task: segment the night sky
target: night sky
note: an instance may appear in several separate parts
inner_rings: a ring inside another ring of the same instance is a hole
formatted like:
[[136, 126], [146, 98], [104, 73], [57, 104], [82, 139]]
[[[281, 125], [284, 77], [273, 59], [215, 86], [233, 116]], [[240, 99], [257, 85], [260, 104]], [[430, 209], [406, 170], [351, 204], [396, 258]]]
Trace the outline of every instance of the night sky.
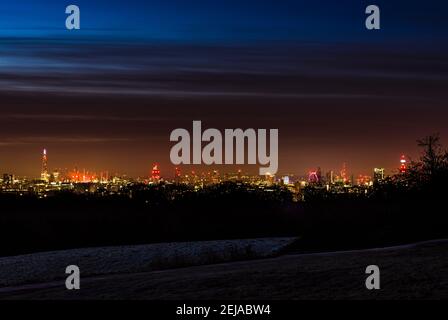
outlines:
[[[323, 171], [338, 170], [345, 161], [350, 172], [370, 174], [374, 167], [384, 167], [390, 172], [397, 167], [400, 155], [419, 156], [415, 140], [431, 133], [440, 132], [443, 142], [448, 143], [448, 24], [446, 20], [448, 5], [446, 1], [253, 1], [192, 1], [188, 0], [142, 1], [63, 1], [22, 0], [0, 2], [0, 172], [38, 177], [40, 173], [40, 152], [45, 147], [49, 151], [49, 169], [78, 167], [96, 171], [105, 170], [137, 176], [148, 176], [152, 162], [161, 163], [162, 175], [173, 176], [173, 169], [169, 157], [171, 131], [179, 127], [191, 130], [192, 120], [202, 120], [204, 126], [216, 128], [279, 128], [279, 174], [290, 173], [302, 174], [320, 165]], [[365, 7], [370, 4], [379, 4], [382, 13], [381, 30], [369, 31], [364, 27]], [[65, 30], [65, 6], [76, 3], [81, 8], [81, 31]], [[243, 168], [253, 173], [259, 172], [257, 165]], [[235, 171], [236, 167], [222, 167], [221, 171]]]

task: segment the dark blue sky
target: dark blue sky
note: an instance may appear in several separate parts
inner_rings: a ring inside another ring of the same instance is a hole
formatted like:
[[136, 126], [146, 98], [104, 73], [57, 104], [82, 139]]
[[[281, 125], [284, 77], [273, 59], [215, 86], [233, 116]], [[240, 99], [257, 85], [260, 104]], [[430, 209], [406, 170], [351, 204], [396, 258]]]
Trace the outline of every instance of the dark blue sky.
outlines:
[[[22, 0], [18, 1], [1, 1], [0, 6], [0, 35], [19, 37], [33, 36], [44, 37], [56, 36], [71, 37], [75, 35], [114, 38], [143, 38], [151, 40], [194, 42], [234, 42], [286, 40], [297, 41], [355, 41], [394, 40], [418, 41], [440, 39], [447, 39], [446, 11], [448, 13], [448, 2], [439, 0], [425, 2], [405, 0], [377, 1], [341, 0], [337, 1], [309, 0], [284, 1], [248, 0], [244, 1], [228, 0], [212, 0], [208, 1], [188, 0], [139, 1], [135, 0], [99, 0], [95, 1], [85, 0], [62, 1], [58, 0]], [[382, 10], [382, 31], [371, 33], [364, 28], [365, 8], [369, 4], [378, 4]], [[69, 4], [77, 4], [81, 9], [82, 30], [68, 34], [65, 29], [65, 7]]]
[[[447, 1], [351, 1], [347, 0], [279, 1], [210, 0], [118, 1], [2, 0], [0, 6], [0, 173], [7, 172], [19, 175], [38, 176], [40, 172], [40, 154], [44, 147], [49, 150], [51, 168], [86, 168], [91, 170], [127, 173], [134, 176], [146, 176], [153, 162], [160, 162], [163, 173], [170, 176], [173, 172], [169, 157], [169, 133], [177, 127], [189, 128], [193, 120], [203, 120], [204, 127], [225, 128], [278, 128], [280, 133], [279, 160], [280, 172], [302, 174], [319, 166], [324, 170], [338, 170], [345, 161], [351, 173], [371, 174], [372, 167], [384, 167], [392, 173], [401, 154], [418, 157], [415, 139], [440, 131], [442, 138], [448, 139], [448, 92]], [[365, 30], [365, 7], [369, 4], [379, 4], [382, 16], [382, 31]], [[65, 30], [65, 6], [77, 3], [81, 9], [81, 31]], [[218, 168], [223, 171], [230, 171], [236, 168]]]

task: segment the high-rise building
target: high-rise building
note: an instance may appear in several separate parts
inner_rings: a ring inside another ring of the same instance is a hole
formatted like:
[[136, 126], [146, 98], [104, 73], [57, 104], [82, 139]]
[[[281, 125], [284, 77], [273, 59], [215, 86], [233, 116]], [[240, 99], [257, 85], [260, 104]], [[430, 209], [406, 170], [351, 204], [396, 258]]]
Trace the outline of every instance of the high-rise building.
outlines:
[[384, 180], [385, 174], [384, 176], [385, 169], [383, 168], [374, 168], [373, 181], [374, 183], [378, 183]]
[[109, 180], [109, 175], [108, 171], [103, 172], [102, 170], [100, 173], [100, 183], [107, 183]]
[[402, 155], [400, 159], [400, 165], [399, 172], [401, 173], [405, 173], [407, 170], [407, 161], [405, 155]]
[[290, 180], [289, 176], [283, 176], [281, 180], [284, 185], [288, 185], [290, 184]]
[[311, 184], [316, 184], [320, 182], [319, 175], [317, 169], [316, 171], [312, 170], [314, 171], [309, 171], [308, 176], [308, 182]]
[[42, 159], [41, 176], [41, 180], [47, 182], [49, 181], [48, 167], [48, 163], [47, 150], [45, 149], [43, 149]]
[[159, 165], [158, 163], [154, 163], [152, 169], [151, 174], [151, 178], [153, 182], [158, 182], [160, 179], [160, 170]]
[[348, 176], [346, 163], [344, 161], [341, 171], [341, 178], [344, 184], [345, 184], [349, 181]]
[[2, 181], [4, 185], [9, 185], [13, 184], [14, 180], [14, 175], [10, 174], [5, 174], [7, 173], [3, 174], [3, 181]]
[[52, 172], [49, 178], [49, 181], [53, 183], [57, 183], [60, 182], [60, 172], [57, 170], [56, 170]]
[[[371, 186], [372, 184], [372, 177], [367, 175], [364, 175], [360, 174], [357, 179], [356, 182], [357, 185], [360, 186]], [[353, 186], [353, 183], [352, 184]]]
[[327, 181], [326, 182], [331, 185], [335, 183], [335, 178], [334, 171], [332, 170], [328, 172], [327, 171], [326, 178]]

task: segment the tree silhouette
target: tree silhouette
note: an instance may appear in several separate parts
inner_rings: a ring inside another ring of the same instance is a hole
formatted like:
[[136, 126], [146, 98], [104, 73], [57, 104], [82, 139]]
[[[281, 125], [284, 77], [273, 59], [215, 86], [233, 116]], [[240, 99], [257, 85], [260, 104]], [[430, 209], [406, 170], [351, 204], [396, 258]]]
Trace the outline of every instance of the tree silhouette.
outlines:
[[418, 161], [412, 161], [407, 172], [403, 177], [410, 189], [424, 191], [437, 195], [441, 193], [446, 188], [445, 184], [448, 178], [448, 152], [444, 150], [440, 140], [439, 134], [433, 134], [416, 141], [418, 146], [422, 148], [422, 152]]
[[417, 141], [419, 147], [425, 148], [424, 149], [420, 159], [422, 164], [421, 168], [424, 175], [431, 181], [434, 177], [440, 170], [444, 170], [446, 167], [445, 161], [446, 159], [446, 152], [443, 152], [439, 134], [434, 134]]

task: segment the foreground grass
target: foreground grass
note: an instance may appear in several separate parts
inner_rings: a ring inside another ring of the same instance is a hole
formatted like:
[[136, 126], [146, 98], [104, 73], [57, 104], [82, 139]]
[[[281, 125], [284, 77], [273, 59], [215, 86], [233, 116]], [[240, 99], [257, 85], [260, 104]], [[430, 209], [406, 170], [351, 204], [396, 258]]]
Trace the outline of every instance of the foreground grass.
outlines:
[[133, 273], [178, 268], [197, 265], [215, 264], [225, 262], [264, 258], [274, 256], [294, 242], [296, 238], [262, 238], [258, 239], [227, 240], [165, 243], [131, 246], [90, 248], [56, 251], [0, 258], [0, 288], [3, 287], [46, 282], [65, 279], [65, 268], [69, 265], [76, 265], [80, 268], [83, 277], [101, 276], [115, 274]]
[[[385, 249], [299, 255], [286, 255], [275, 258], [192, 267], [179, 269], [85, 279], [79, 291], [67, 291], [62, 283], [47, 284], [38, 288], [20, 289], [0, 293], [0, 298], [7, 299], [115, 299], [196, 300], [225, 299], [234, 300], [257, 299], [433, 299], [448, 299], [448, 254], [448, 241], [442, 240], [408, 246]], [[372, 264], [378, 265], [381, 270], [381, 291], [368, 291], [365, 287], [365, 267]]]

